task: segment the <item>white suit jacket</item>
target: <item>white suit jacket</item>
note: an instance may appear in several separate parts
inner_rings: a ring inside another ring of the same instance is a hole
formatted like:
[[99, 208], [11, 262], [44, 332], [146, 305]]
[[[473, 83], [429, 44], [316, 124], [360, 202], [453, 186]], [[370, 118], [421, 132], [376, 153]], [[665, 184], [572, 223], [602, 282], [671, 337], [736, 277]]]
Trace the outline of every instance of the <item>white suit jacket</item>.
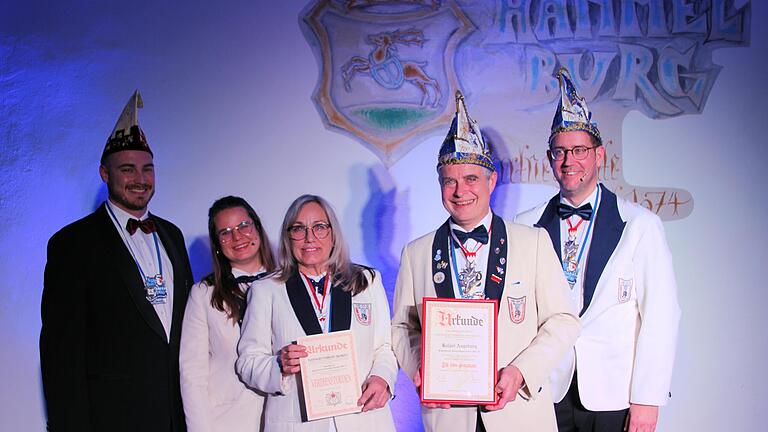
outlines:
[[[556, 426], [548, 379], [552, 370], [576, 339], [579, 331], [578, 319], [567, 297], [567, 284], [545, 231], [507, 222], [493, 215], [485, 289], [487, 298], [499, 300], [497, 355], [499, 368], [513, 363], [521, 372], [529, 390], [521, 393], [501, 411], [481, 413], [484, 426], [489, 432], [514, 430], [527, 431], [556, 431]], [[453, 298], [449, 242], [449, 228], [447, 220], [438, 230], [413, 241], [403, 249], [395, 294], [392, 330], [395, 352], [403, 370], [412, 378], [421, 367], [421, 318], [423, 297]], [[455, 406], [449, 409], [430, 409], [421, 407], [425, 431], [474, 432], [478, 408]]]
[[[632, 403], [660, 406], [665, 404], [670, 396], [670, 384], [680, 315], [671, 255], [660, 218], [643, 207], [619, 198], [601, 184], [603, 197], [595, 219], [584, 283], [584, 307], [581, 313], [582, 331], [575, 345], [552, 376], [554, 401], [561, 401], [569, 388], [575, 368], [578, 375], [578, 389], [583, 406], [592, 411], [622, 410]], [[561, 199], [558, 194], [548, 202], [517, 216], [516, 221], [545, 228], [549, 232], [555, 252], [561, 256], [560, 223], [556, 208]]]
[[264, 402], [263, 396], [245, 386], [240, 380], [235, 370], [235, 362], [237, 358], [237, 345], [240, 335], [240, 326], [228, 318], [224, 312], [217, 310], [211, 306], [212, 288], [203, 281], [192, 287], [187, 303], [182, 328], [181, 345], [179, 361], [182, 397], [188, 432], [211, 432], [215, 431], [228, 432], [255, 432], [260, 430], [261, 418]]
[[[276, 360], [277, 353], [285, 346], [304, 336], [322, 333], [305, 286], [297, 271], [284, 283], [268, 278], [255, 282], [249, 292], [241, 339], [238, 348], [237, 370], [244, 382], [268, 394], [265, 409], [265, 431], [297, 431], [328, 432], [330, 419], [321, 419], [309, 422], [302, 422], [296, 373], [283, 378]], [[365, 291], [353, 297], [337, 285], [332, 286], [331, 300], [331, 331], [353, 330], [361, 385], [370, 375], [376, 375], [385, 380], [393, 393], [398, 368], [391, 344], [389, 307], [380, 274], [376, 271], [374, 280]], [[335, 417], [337, 431], [391, 432], [395, 430], [388, 403], [385, 407], [371, 411]], [[360, 306], [371, 311], [367, 317], [354, 313]]]

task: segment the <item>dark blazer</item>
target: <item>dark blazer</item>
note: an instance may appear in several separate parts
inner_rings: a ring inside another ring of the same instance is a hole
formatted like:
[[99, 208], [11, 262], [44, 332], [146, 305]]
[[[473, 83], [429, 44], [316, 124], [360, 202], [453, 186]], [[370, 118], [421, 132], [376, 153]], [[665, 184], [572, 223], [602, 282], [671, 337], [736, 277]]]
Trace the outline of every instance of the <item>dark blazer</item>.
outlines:
[[154, 309], [145, 298], [142, 280], [134, 261], [102, 204], [95, 212], [63, 228], [49, 239], [41, 309], [42, 323], [40, 350], [43, 386], [47, 405], [49, 430], [56, 432], [118, 431], [133, 432], [180, 432], [186, 430], [180, 394], [178, 359], [182, 319], [188, 294], [193, 278], [182, 233], [175, 225], [154, 215], [149, 216], [156, 222], [159, 237], [173, 265], [173, 315], [169, 341]]

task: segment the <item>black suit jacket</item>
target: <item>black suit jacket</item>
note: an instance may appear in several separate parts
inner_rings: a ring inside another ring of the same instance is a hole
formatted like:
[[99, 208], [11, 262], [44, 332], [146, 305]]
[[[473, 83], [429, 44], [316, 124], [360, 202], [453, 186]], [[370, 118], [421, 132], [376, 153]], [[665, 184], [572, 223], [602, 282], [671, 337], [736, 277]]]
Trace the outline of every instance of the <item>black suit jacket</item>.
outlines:
[[159, 237], [173, 265], [173, 315], [169, 341], [153, 308], [145, 298], [143, 284], [135, 263], [103, 205], [92, 214], [63, 228], [49, 240], [41, 309], [42, 323], [40, 346], [42, 377], [48, 413], [48, 429], [55, 432], [119, 431], [134, 432], [178, 432], [186, 430], [180, 394], [178, 359], [182, 319], [189, 290], [193, 279], [182, 233], [174, 224], [150, 214], [156, 223]]

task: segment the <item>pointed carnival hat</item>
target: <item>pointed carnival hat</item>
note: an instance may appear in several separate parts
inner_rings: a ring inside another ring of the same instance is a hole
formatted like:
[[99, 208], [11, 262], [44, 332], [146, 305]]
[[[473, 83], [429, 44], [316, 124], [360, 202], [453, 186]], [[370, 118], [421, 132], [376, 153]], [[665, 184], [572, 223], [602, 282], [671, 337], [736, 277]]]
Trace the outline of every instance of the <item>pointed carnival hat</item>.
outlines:
[[551, 143], [557, 133], [571, 131], [582, 131], [587, 133], [594, 137], [600, 146], [602, 143], [602, 138], [595, 122], [592, 121], [592, 115], [587, 106], [585, 99], [578, 94], [567, 69], [562, 66], [558, 72], [557, 76], [559, 83], [561, 98], [552, 123], [550, 136], [548, 141]]
[[143, 108], [143, 101], [138, 90], [136, 90], [127, 103], [120, 116], [111, 134], [108, 139], [101, 157], [102, 164], [108, 155], [118, 152], [128, 150], [132, 150], [145, 151], [153, 155], [144, 133], [139, 126], [138, 117], [138, 109]]
[[447, 165], [458, 164], [476, 164], [495, 172], [495, 167], [491, 159], [490, 149], [485, 142], [476, 121], [469, 117], [462, 93], [457, 90], [456, 95], [456, 113], [448, 133], [439, 151], [437, 168]]

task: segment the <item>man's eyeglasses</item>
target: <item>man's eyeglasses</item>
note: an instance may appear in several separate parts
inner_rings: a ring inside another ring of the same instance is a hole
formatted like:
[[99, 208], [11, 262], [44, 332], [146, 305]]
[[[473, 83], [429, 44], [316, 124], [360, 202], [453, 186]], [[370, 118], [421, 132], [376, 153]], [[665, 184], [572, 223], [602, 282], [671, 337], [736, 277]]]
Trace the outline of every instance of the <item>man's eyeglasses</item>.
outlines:
[[558, 147], [552, 148], [549, 153], [553, 159], [558, 161], [563, 160], [568, 152], [572, 153], [573, 158], [577, 160], [583, 160], [588, 154], [590, 150], [597, 147], [576, 146], [570, 149]]
[[249, 221], [243, 221], [236, 226], [232, 227], [228, 227], [219, 231], [217, 235], [218, 235], [219, 242], [223, 244], [231, 242], [234, 238], [234, 233], [237, 232], [243, 236], [250, 237], [254, 234], [255, 230], [255, 226], [253, 222]]
[[289, 236], [292, 240], [302, 240], [306, 238], [310, 229], [314, 236], [318, 239], [322, 239], [326, 238], [329, 234], [331, 230], [331, 226], [326, 223], [318, 223], [310, 227], [302, 225], [296, 225], [292, 226], [287, 229]]

